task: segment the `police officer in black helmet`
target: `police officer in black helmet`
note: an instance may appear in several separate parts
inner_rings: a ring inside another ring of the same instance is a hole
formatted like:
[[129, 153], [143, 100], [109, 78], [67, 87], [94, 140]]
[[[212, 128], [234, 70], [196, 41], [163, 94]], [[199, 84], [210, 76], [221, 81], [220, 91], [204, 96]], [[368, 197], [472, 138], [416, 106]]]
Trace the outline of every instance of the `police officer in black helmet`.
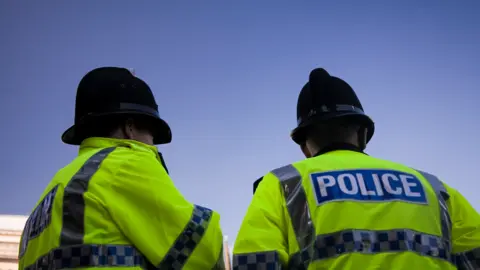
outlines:
[[365, 154], [364, 149], [374, 134], [374, 123], [364, 112], [361, 104], [352, 88], [343, 80], [329, 75], [324, 69], [314, 69], [300, 93], [297, 108], [298, 125], [291, 134], [292, 139], [300, 146], [307, 159], [275, 169], [255, 182], [253, 199], [242, 224], [234, 246], [233, 259], [234, 269], [336, 269], [350, 270], [365, 269], [387, 269], [398, 270], [421, 269], [480, 269], [480, 216], [462, 195], [431, 174], [410, 168], [405, 165], [372, 157]]
[[[310, 73], [309, 80], [302, 88], [298, 98], [297, 107], [297, 126], [291, 133], [291, 139], [300, 146], [303, 153], [307, 158], [331, 151], [337, 149], [347, 149], [362, 152], [374, 134], [374, 123], [371, 118], [364, 113], [363, 108], [356, 94], [349, 84], [339, 78], [329, 75], [325, 69], [319, 68], [314, 70]], [[260, 178], [254, 182], [254, 193], [262, 178]]]
[[[135, 140], [150, 145], [169, 144], [172, 140], [172, 134], [169, 125], [160, 117], [155, 99], [148, 85], [142, 80], [134, 76], [128, 69], [115, 67], [102, 67], [93, 70], [86, 74], [79, 83], [76, 99], [75, 114], [75, 124], [64, 132], [62, 136], [62, 141], [67, 144], [74, 145], [80, 145], [84, 139], [91, 137], [106, 137]], [[168, 170], [160, 152], [159, 154], [162, 164], [168, 173]]]
[[363, 108], [356, 94], [350, 86], [343, 80], [330, 75], [323, 69], [316, 69], [311, 72], [309, 80], [302, 89], [299, 96], [297, 106], [297, 122], [298, 126], [292, 131], [291, 136], [294, 141], [301, 146], [302, 151], [306, 157], [310, 157], [319, 155], [335, 149], [349, 149], [357, 151], [363, 151], [374, 134], [374, 123], [371, 118], [364, 113]]
[[[73, 145], [80, 145], [83, 140], [92, 135], [110, 135], [114, 137], [130, 139], [136, 139], [150, 145], [166, 144], [171, 142], [172, 136], [169, 125], [159, 116], [158, 109], [155, 99], [148, 85], [142, 80], [134, 76], [128, 69], [113, 67], [103, 67], [92, 70], [83, 77], [79, 84], [76, 98], [75, 115], [75, 125], [66, 130], [62, 136], [62, 142]], [[116, 126], [123, 123], [123, 126]]]
[[223, 238], [217, 213], [205, 207], [191, 203], [177, 190], [168, 174], [163, 158], [154, 145], [171, 143], [172, 137], [170, 127], [159, 115], [157, 104], [150, 88], [144, 81], [136, 77], [128, 69], [115, 67], [101, 67], [88, 72], [80, 81], [77, 91], [75, 111], [75, 124], [64, 132], [62, 139], [67, 144], [79, 146], [79, 156], [58, 172], [45, 190], [27, 222], [22, 236], [20, 252], [19, 269], [58, 269], [119, 267], [125, 269], [224, 269], [223, 254]]

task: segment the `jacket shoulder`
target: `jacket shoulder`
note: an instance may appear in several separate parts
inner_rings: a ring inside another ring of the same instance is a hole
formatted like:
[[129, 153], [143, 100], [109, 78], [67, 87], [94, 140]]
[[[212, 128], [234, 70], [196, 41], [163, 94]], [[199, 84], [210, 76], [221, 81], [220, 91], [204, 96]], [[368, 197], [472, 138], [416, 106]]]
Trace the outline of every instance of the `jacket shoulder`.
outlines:
[[[153, 175], [163, 175], [164, 173], [161, 165], [156, 158], [155, 154], [144, 151], [139, 151], [125, 147], [115, 147], [102, 161], [98, 160], [100, 163], [95, 175], [92, 179], [92, 183], [102, 184], [106, 182], [110, 183], [112, 180], [124, 177], [124, 175], [131, 175], [132, 173], [138, 177]], [[103, 151], [101, 148], [97, 153]]]
[[[286, 165], [285, 165], [272, 170], [269, 172], [277, 177], [279, 181], [295, 180], [300, 179], [301, 179], [301, 175], [299, 171], [295, 166], [298, 162], [295, 163]], [[256, 190], [264, 178], [264, 176], [261, 177], [254, 181], [253, 186], [253, 192], [254, 194]], [[298, 161], [301, 162], [303, 161]]]
[[254, 181], [253, 186], [253, 192], [254, 194], [258, 186], [263, 179], [263, 176]]

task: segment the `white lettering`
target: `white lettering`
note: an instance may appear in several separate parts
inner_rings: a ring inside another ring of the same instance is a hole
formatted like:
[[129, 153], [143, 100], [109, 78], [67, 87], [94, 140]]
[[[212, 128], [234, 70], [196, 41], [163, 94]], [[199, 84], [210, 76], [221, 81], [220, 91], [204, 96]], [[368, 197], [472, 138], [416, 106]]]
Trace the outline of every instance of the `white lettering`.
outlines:
[[327, 190], [328, 187], [332, 187], [335, 185], [335, 181], [336, 182], [334, 177], [330, 175], [325, 175], [317, 177], [317, 181], [318, 181], [320, 192], [322, 197], [324, 197], [328, 195]]
[[318, 205], [332, 201], [371, 201], [375, 202], [390, 201], [402, 201], [420, 204], [425, 204], [427, 201], [422, 183], [413, 175], [403, 172], [391, 170], [379, 169], [357, 169], [353, 170], [345, 170], [311, 174], [311, 179], [314, 190], [315, 197]]
[[381, 183], [380, 182], [379, 176], [376, 174], [372, 174], [372, 176], [377, 193], [378, 196], [383, 196], [384, 194]]
[[421, 197], [421, 194], [418, 192], [413, 192], [411, 191], [411, 187], [416, 187], [417, 185], [417, 183], [407, 181], [410, 179], [415, 179], [415, 177], [408, 175], [401, 174], [399, 175], [405, 192], [405, 195], [411, 197]]
[[398, 181], [400, 180], [393, 174], [387, 173], [382, 175], [382, 181], [387, 192], [394, 195], [401, 195], [402, 193], [402, 189], [398, 187], [394, 190], [392, 188], [389, 180]]
[[362, 174], [358, 173], [357, 172], [356, 176], [360, 190], [361, 194], [365, 196], [370, 195], [376, 195], [374, 190], [367, 190], [365, 183], [365, 181]]
[[[338, 183], [341, 191], [345, 193], [345, 194], [354, 195], [358, 193], [358, 186], [355, 177], [351, 174], [340, 174], [338, 177]], [[351, 189], [349, 190], [346, 185], [345, 180], [346, 179], [348, 179], [349, 180], [351, 185]]]

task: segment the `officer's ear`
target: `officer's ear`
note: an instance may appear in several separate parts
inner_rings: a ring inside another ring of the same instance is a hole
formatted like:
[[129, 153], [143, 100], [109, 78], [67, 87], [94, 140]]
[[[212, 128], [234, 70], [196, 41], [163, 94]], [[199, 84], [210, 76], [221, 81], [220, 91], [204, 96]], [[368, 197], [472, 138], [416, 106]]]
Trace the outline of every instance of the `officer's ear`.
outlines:
[[122, 130], [126, 137], [126, 139], [133, 139], [135, 138], [134, 129], [134, 120], [131, 118], [127, 118], [124, 122], [122, 128]]
[[302, 151], [306, 158], [308, 158], [312, 157], [312, 155], [308, 148], [306, 143], [304, 143], [300, 145], [300, 147]]

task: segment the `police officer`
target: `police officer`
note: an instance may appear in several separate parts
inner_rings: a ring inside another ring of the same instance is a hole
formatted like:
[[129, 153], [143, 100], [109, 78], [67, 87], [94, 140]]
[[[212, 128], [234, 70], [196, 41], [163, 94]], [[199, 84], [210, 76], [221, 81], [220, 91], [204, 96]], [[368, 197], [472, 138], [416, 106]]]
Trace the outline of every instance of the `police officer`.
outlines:
[[480, 269], [480, 216], [460, 193], [430, 174], [410, 168], [404, 165], [365, 155], [364, 150], [374, 133], [374, 123], [364, 112], [359, 100], [351, 87], [343, 80], [329, 75], [324, 69], [315, 69], [310, 74], [309, 81], [300, 92], [297, 108], [298, 127], [292, 131], [292, 139], [300, 146], [307, 159], [273, 170], [255, 183], [257, 187], [234, 246], [233, 269], [426, 269]]
[[102, 67], [91, 71], [83, 77], [78, 86], [75, 111], [75, 124], [62, 135], [63, 143], [80, 146], [78, 157], [65, 167], [59, 170], [42, 194], [35, 208], [27, 221], [22, 235], [19, 256], [19, 269], [72, 269], [76, 268], [125, 269], [223, 269], [223, 237], [219, 223], [219, 215], [210, 209], [189, 203], [176, 188], [168, 174], [161, 155], [154, 145], [171, 143], [171, 131], [167, 123], [159, 117], [156, 101], [148, 85], [124, 68]]

